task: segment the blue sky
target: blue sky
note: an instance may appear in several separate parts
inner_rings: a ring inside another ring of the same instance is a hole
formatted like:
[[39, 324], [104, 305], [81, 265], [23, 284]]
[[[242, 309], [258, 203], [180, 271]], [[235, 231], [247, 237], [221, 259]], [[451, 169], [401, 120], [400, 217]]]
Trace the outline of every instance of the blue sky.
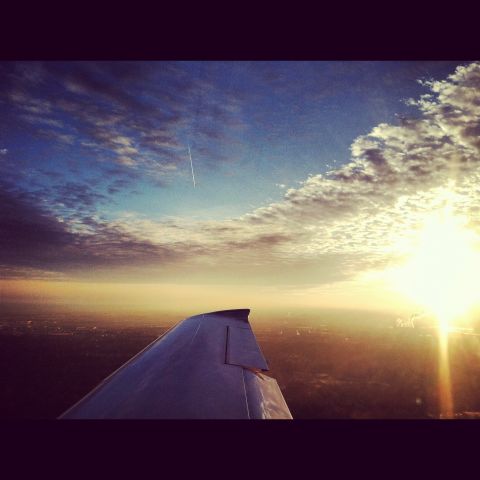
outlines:
[[[349, 161], [352, 140], [382, 122], [396, 123], [398, 115], [416, 115], [404, 102], [426, 92], [417, 80], [443, 77], [452, 72], [456, 64], [447, 62], [135, 62], [86, 62], [46, 63], [2, 63], [3, 91], [0, 142], [14, 165], [16, 183], [27, 190], [42, 188], [44, 197], [49, 203], [56, 185], [68, 182], [92, 187], [90, 193], [105, 196], [90, 200], [107, 219], [126, 211], [158, 219], [166, 215], [219, 219], [241, 214], [282, 198], [282, 186], [295, 187], [310, 174], [322, 173]], [[187, 153], [187, 143], [191, 145], [197, 188], [193, 189]], [[113, 143], [115, 135], [126, 143]], [[117, 153], [123, 147], [127, 154]], [[148, 134], [150, 143], [143, 140]]]
[[[397, 240], [417, 228], [424, 210], [436, 205], [443, 187], [456, 183], [464, 199], [459, 204], [475, 223], [477, 165], [480, 130], [480, 113], [477, 108], [480, 71], [479, 63], [414, 62], [0, 62], [0, 269], [4, 278], [42, 278], [173, 283], [193, 281], [197, 284], [282, 285], [305, 290], [352, 280], [362, 273], [385, 268], [400, 257]], [[193, 187], [187, 147], [191, 147], [196, 183]]]

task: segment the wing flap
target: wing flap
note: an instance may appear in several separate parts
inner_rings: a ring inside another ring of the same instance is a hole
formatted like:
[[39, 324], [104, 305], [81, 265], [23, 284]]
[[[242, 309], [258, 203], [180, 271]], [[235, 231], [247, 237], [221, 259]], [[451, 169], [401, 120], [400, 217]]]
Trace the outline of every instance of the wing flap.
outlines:
[[255, 373], [248, 370], [244, 370], [244, 379], [250, 418], [261, 419], [293, 419], [276, 380], [266, 375], [259, 373]]
[[228, 326], [227, 340], [226, 363], [243, 367], [266, 371], [268, 370], [268, 365], [262, 353], [251, 328], [247, 327]]

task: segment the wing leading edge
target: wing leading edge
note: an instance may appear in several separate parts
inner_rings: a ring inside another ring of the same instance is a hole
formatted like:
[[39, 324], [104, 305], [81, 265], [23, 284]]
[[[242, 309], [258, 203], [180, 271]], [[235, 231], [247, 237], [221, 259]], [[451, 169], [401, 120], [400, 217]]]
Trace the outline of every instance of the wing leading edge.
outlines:
[[82, 399], [63, 414], [62, 419], [140, 418], [203, 419], [292, 419], [291, 414], [276, 381], [262, 372], [268, 370], [268, 365], [258, 345], [248, 320], [249, 308], [206, 313], [187, 318], [168, 331], [113, 373]]

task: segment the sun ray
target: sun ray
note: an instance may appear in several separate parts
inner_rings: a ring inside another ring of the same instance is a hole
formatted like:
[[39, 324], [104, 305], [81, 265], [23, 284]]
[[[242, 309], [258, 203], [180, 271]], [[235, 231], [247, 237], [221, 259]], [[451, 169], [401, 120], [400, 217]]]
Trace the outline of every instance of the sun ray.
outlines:
[[439, 410], [440, 418], [444, 418], [446, 419], [453, 418], [454, 411], [450, 369], [448, 337], [449, 333], [448, 319], [444, 318], [439, 318], [438, 335], [439, 346], [438, 357], [438, 386]]

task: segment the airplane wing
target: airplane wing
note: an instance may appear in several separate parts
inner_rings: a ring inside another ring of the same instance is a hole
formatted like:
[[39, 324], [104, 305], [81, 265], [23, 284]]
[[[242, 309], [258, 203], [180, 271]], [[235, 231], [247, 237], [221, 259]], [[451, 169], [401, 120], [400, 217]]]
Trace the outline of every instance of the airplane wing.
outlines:
[[206, 313], [190, 317], [182, 321], [152, 343], [113, 373], [82, 399], [58, 418], [65, 419], [121, 419], [125, 418], [146, 419], [292, 419], [291, 415], [276, 380], [261, 373], [268, 370], [268, 365], [257, 343], [248, 319], [250, 309], [239, 309]]

